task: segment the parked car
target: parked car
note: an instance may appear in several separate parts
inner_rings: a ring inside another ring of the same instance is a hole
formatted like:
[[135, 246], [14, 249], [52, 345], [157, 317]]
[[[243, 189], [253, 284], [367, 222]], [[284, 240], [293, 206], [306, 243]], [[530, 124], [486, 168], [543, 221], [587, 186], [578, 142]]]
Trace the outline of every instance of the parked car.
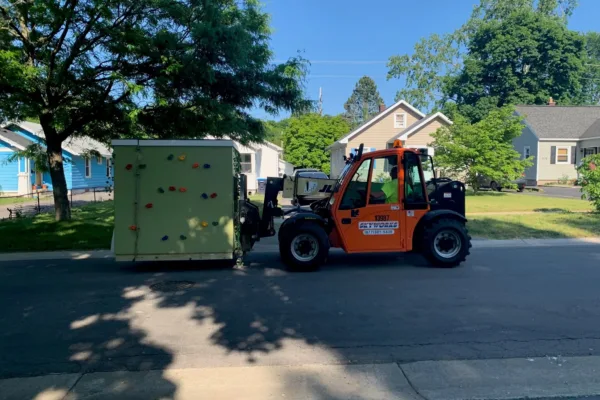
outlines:
[[[501, 191], [503, 187], [501, 182], [498, 182], [487, 177], [482, 175], [478, 176], [479, 188], [488, 188], [495, 191]], [[525, 189], [526, 183], [527, 181], [524, 173], [521, 177], [511, 182], [512, 184], [516, 185], [518, 191], [521, 192]]]
[[[307, 168], [295, 170], [292, 176], [294, 180], [299, 177], [306, 178], [329, 179], [329, 176], [323, 172], [317, 169]], [[312, 203], [323, 198], [323, 194], [304, 195], [297, 195], [298, 204], [301, 206], [307, 205]], [[294, 199], [292, 202], [295, 203]]]

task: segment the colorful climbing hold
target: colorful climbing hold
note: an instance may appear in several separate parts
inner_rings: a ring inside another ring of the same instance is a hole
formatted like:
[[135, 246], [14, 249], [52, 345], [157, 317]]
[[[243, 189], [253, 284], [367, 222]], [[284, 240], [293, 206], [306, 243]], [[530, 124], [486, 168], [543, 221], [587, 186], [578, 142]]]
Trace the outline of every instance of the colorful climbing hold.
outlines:
[[172, 154], [171, 154], [166, 158], [169, 160], [173, 160], [174, 159], [174, 155]]
[[164, 241], [168, 240], [168, 236], [166, 235], [162, 237], [161, 240]]
[[211, 167], [210, 164], [207, 163], [203, 165], [203, 168], [208, 169]]
[[137, 230], [137, 226], [136, 225], [133, 225], [129, 226], [129, 229], [133, 231], [136, 231]]
[[184, 161], [186, 159], [186, 155], [184, 154], [181, 155], [177, 158], [181, 161]]
[[199, 163], [194, 163], [192, 166], [192, 168], [196, 169], [199, 168]]
[[204, 193], [200, 196], [204, 199], [208, 199], [209, 195], [208, 197], [208, 194]]
[[140, 169], [146, 169], [147, 165], [145, 164], [141, 164], [137, 167]]
[[182, 192], [182, 193], [187, 191], [188, 190], [184, 187], [182, 187], [178, 190], [181, 192]]
[[213, 221], [215, 222], [212, 222], [213, 227], [214, 226], [218, 226], [219, 223], [217, 221]]
[[169, 186], [169, 191], [176, 191], [176, 187], [174, 186]]
[[165, 190], [161, 187], [159, 187], [158, 190], [159, 193], [165, 193]]
[[201, 224], [203, 228], [204, 227], [207, 227], [209, 225], [208, 222], [204, 221], [203, 220]]
[[145, 206], [145, 208], [149, 209], [152, 208], [153, 208], [153, 204], [151, 203], [147, 203]]
[[134, 167], [133, 166], [132, 164], [127, 164], [125, 168], [127, 169], [125, 170], [130, 170]]
[[188, 238], [186, 236], [182, 234], [181, 236], [180, 234], [180, 238], [181, 240], [185, 240]]
[[215, 198], [217, 197], [217, 193], [213, 193], [209, 196], [214, 199]]

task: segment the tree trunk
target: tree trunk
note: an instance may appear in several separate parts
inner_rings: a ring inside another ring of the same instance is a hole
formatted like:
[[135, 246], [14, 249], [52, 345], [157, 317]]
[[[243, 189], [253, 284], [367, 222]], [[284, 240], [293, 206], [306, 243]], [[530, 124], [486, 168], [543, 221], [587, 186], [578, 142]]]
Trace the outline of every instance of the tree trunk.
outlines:
[[53, 187], [53, 191], [55, 211], [55, 217], [57, 221], [69, 220], [71, 217], [71, 213], [68, 195], [68, 191], [63, 166], [62, 147], [60, 142], [56, 143], [58, 140], [47, 139], [47, 150], [50, 174]]

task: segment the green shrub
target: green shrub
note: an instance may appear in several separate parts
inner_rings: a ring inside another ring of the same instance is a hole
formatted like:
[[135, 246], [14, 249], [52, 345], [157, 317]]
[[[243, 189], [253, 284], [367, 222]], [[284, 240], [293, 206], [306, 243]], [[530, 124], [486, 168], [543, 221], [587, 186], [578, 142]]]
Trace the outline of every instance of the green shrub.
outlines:
[[578, 168], [578, 173], [579, 173], [583, 192], [586, 198], [592, 202], [597, 211], [600, 211], [600, 154], [596, 154], [587, 157], [583, 159], [581, 164]]

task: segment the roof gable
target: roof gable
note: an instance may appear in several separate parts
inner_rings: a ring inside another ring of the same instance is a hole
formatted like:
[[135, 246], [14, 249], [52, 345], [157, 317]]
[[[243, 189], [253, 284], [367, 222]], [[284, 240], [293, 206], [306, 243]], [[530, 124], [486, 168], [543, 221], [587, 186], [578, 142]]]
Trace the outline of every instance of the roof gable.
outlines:
[[0, 139], [9, 144], [15, 148], [19, 150], [25, 150], [29, 146], [34, 143], [34, 142], [16, 133], [4, 128], [0, 128]]
[[600, 133], [598, 129], [600, 126], [595, 123], [600, 119], [600, 106], [525, 106], [521, 105], [516, 107], [517, 114], [523, 116], [525, 123], [539, 139], [570, 139], [577, 140], [585, 137], [596, 137], [591, 135], [593, 131], [592, 127], [596, 125], [596, 133]]
[[406, 140], [410, 136], [437, 119], [438, 119], [449, 125], [454, 124], [451, 120], [441, 112], [436, 112], [438, 113], [431, 114], [424, 118], [420, 120], [416, 121], [401, 132], [395, 137], [388, 142], [392, 142], [397, 139]]
[[373, 117], [351, 132], [337, 141], [332, 145], [328, 147], [328, 149], [338, 144], [347, 144], [349, 140], [361, 133], [395, 111], [402, 106], [407, 108], [422, 118], [426, 116], [424, 114], [410, 104], [403, 100], [399, 100], [399, 101]]

